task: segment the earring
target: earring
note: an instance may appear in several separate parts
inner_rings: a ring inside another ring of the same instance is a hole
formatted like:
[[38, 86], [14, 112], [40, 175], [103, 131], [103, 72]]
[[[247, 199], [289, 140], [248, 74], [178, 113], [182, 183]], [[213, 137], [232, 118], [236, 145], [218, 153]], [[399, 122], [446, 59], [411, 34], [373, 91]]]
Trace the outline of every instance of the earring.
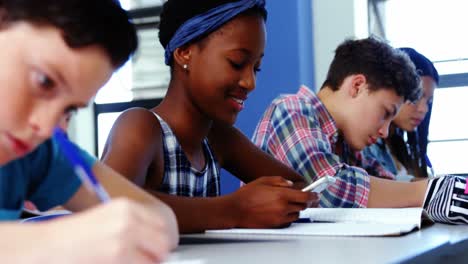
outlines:
[[188, 69], [188, 65], [186, 64], [184, 64], [183, 67], [184, 70], [187, 70]]

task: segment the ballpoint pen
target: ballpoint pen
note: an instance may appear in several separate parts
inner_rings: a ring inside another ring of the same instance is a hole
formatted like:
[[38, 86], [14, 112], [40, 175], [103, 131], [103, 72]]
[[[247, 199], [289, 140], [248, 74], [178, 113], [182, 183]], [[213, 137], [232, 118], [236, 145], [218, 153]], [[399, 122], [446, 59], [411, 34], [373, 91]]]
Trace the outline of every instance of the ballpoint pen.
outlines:
[[88, 190], [96, 194], [96, 195], [101, 202], [106, 202], [110, 200], [110, 198], [108, 194], [103, 187], [99, 182], [90, 168], [79, 155], [79, 151], [75, 145], [70, 142], [66, 134], [62, 129], [58, 127], [54, 129], [53, 137], [58, 143], [64, 155], [68, 158], [70, 162], [73, 167], [76, 174]]
[[426, 165], [429, 167], [431, 174], [432, 175], [428, 177], [430, 178], [434, 178], [436, 176], [435, 173], [434, 168], [433, 170], [432, 164], [429, 159], [427, 155], [425, 157], [426, 161]]

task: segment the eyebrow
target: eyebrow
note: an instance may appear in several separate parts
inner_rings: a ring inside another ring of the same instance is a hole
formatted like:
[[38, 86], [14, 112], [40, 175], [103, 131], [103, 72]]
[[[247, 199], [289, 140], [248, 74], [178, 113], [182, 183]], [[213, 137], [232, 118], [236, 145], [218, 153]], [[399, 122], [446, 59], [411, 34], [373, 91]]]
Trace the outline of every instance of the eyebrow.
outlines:
[[[252, 52], [247, 49], [243, 48], [238, 48], [240, 49], [234, 49], [234, 51], [240, 51], [249, 56], [251, 56]], [[264, 53], [263, 52], [260, 56], [260, 58], [263, 58], [264, 57]]]

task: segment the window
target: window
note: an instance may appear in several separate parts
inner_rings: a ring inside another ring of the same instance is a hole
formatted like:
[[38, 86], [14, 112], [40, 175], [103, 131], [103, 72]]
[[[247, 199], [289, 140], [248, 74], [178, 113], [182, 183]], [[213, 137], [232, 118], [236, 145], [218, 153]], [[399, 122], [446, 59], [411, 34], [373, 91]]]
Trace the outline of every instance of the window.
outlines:
[[99, 90], [94, 101], [94, 125], [95, 129], [94, 142], [94, 152], [98, 157], [102, 154], [103, 148], [113, 124], [122, 111], [131, 107], [141, 107], [150, 108], [159, 103], [164, 96], [166, 92], [170, 77], [170, 70], [164, 63], [164, 50], [159, 43], [158, 36], [159, 15], [161, 11], [162, 1], [156, 0], [121, 0], [122, 7], [128, 10], [138, 30], [139, 46], [137, 51], [133, 58], [114, 74], [107, 84]]
[[414, 48], [432, 60], [440, 75], [439, 89], [435, 91], [429, 134], [428, 154], [433, 164], [436, 173], [468, 173], [468, 124], [465, 120], [465, 113], [468, 113], [468, 35], [464, 33], [468, 20], [466, 13], [468, 2], [452, 0], [443, 1], [437, 0], [387, 0], [384, 5], [382, 15], [384, 23], [384, 35], [394, 47], [410, 47]]

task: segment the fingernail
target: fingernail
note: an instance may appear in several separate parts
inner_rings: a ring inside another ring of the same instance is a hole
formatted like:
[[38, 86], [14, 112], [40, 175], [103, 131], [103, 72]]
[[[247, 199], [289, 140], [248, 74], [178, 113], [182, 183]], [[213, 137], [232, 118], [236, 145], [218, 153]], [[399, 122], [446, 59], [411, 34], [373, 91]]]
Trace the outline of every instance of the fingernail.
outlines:
[[293, 184], [293, 182], [289, 180], [287, 180], [287, 184], [290, 186], [294, 185]]

